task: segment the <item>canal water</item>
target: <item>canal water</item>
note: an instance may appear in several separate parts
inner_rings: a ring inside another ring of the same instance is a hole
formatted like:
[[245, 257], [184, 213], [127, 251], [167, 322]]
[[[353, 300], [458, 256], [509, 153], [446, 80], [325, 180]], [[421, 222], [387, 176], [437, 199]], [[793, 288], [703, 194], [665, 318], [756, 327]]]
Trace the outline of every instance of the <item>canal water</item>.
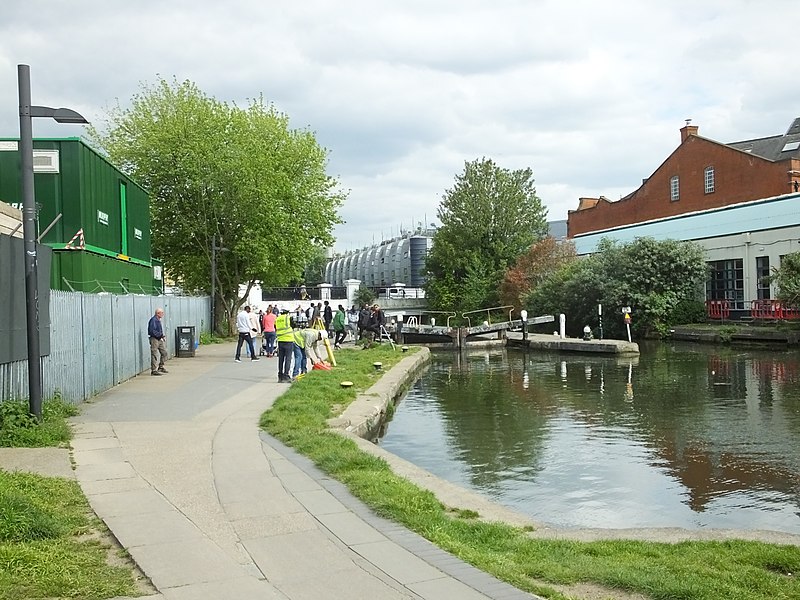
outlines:
[[432, 365], [402, 400], [378, 441], [382, 447], [439, 476], [531, 516], [536, 521], [554, 526], [615, 528], [656, 527], [766, 529], [800, 534], [800, 353], [793, 351], [751, 351], [683, 343], [640, 344], [641, 355], [632, 358], [602, 357], [579, 354], [548, 354], [509, 349], [434, 353]]

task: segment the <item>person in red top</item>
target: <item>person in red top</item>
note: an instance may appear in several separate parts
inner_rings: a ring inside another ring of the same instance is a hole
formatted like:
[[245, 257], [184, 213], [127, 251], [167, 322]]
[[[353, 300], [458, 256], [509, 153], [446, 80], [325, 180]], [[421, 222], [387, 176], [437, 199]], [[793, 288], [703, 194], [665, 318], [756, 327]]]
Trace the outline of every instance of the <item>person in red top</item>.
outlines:
[[272, 310], [268, 310], [264, 315], [262, 319], [262, 328], [264, 336], [264, 343], [267, 357], [271, 357], [275, 355], [276, 349], [276, 329], [275, 324], [277, 317], [277, 307], [272, 307]]

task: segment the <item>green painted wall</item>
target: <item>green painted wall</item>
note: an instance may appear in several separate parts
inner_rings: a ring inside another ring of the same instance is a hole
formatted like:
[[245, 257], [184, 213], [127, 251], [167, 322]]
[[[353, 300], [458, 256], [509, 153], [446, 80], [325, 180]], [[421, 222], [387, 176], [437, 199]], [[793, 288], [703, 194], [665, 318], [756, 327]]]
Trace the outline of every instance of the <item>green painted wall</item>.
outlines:
[[[71, 289], [63, 281], [67, 279], [72, 287], [86, 291], [103, 291], [88, 289], [97, 286], [96, 280], [118, 288], [112, 291], [122, 292], [119, 281], [129, 281], [150, 290], [154, 288], [151, 248], [149, 199], [146, 191], [78, 138], [34, 140], [34, 150], [58, 150], [58, 173], [37, 172], [34, 176], [35, 197], [38, 210], [39, 232], [44, 231], [60, 213], [61, 217], [41, 241], [57, 250], [53, 261], [52, 282], [54, 289]], [[0, 200], [21, 206], [20, 158], [13, 139], [0, 139]], [[59, 251], [82, 229], [86, 250]]]

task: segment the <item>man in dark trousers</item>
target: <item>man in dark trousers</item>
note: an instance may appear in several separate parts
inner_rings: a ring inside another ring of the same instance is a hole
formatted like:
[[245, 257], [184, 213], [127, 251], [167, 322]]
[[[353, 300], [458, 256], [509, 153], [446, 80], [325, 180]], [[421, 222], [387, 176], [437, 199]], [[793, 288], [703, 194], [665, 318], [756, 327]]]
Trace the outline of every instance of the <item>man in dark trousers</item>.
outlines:
[[163, 308], [157, 308], [153, 317], [149, 320], [148, 327], [148, 334], [151, 352], [151, 376], [159, 376], [168, 372], [165, 368], [164, 364], [168, 357], [165, 344], [165, 337], [161, 320], [165, 314]]
[[330, 331], [331, 326], [331, 322], [333, 318], [333, 312], [328, 300], [324, 300], [323, 318], [324, 322], [326, 331]]

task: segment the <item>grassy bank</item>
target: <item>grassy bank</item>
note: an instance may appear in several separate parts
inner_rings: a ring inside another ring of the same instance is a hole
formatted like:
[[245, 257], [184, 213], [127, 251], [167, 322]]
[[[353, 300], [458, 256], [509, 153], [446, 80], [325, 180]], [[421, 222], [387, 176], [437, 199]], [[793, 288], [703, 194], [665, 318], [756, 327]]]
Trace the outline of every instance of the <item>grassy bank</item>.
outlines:
[[[0, 469], [0, 600], [67, 598], [99, 599], [138, 594], [131, 568], [113, 554], [108, 543], [103, 542], [106, 531], [104, 525], [93, 514], [77, 482], [65, 479], [15, 472], [7, 472]], [[0, 447], [32, 447], [65, 446], [69, 441], [71, 434], [66, 418], [77, 413], [75, 406], [57, 401], [44, 402], [42, 422], [38, 423], [28, 415], [27, 403], [8, 401], [0, 404]]]
[[[613, 590], [638, 593], [657, 600], [699, 600], [737, 598], [756, 600], [800, 598], [800, 548], [745, 541], [661, 543], [618, 540], [589, 543], [532, 539], [524, 529], [502, 524], [479, 521], [472, 512], [444, 506], [431, 493], [394, 474], [383, 460], [360, 451], [353, 442], [327, 430], [326, 419], [339, 414], [360, 392], [366, 390], [379, 376], [371, 365], [380, 360], [387, 369], [404, 356], [385, 347], [337, 353], [338, 366], [331, 372], [313, 372], [290, 388], [261, 419], [262, 426], [274, 436], [311, 458], [322, 470], [348, 485], [353, 493], [382, 516], [393, 519], [468, 562], [524, 590], [557, 600], [579, 596], [566, 595], [563, 590], [582, 583], [595, 584], [608, 589], [607, 598], [619, 597]], [[353, 381], [354, 387], [345, 389], [338, 385], [343, 380]]]

